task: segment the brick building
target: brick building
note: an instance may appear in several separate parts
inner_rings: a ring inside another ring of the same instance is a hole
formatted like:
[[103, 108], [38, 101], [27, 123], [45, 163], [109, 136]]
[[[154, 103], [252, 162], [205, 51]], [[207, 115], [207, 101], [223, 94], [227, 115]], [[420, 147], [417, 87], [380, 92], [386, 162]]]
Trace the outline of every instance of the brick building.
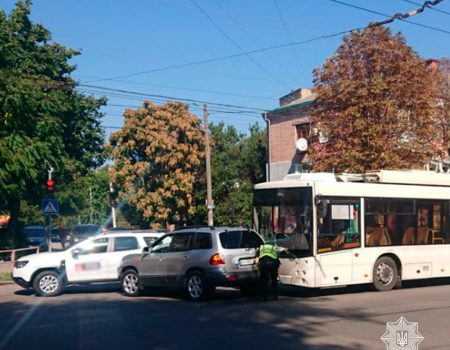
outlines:
[[[312, 165], [308, 158], [307, 150], [310, 147], [309, 142], [327, 142], [328, 140], [315, 128], [310, 126], [309, 113], [316, 96], [308, 88], [300, 88], [284, 96], [279, 99], [280, 106], [262, 115], [267, 124], [268, 146], [267, 181], [271, 181], [282, 180], [287, 174], [291, 174], [297, 172], [310, 172]], [[426, 60], [427, 67], [433, 70], [439, 69], [440, 61], [435, 59]], [[443, 148], [447, 148], [450, 155], [450, 145], [442, 145]]]
[[285, 175], [292, 173], [308, 171], [311, 167], [306, 152], [312, 131], [309, 118], [309, 111], [315, 99], [315, 96], [310, 89], [300, 88], [279, 99], [280, 106], [262, 115], [267, 124], [268, 148], [267, 181], [274, 181], [283, 179]]

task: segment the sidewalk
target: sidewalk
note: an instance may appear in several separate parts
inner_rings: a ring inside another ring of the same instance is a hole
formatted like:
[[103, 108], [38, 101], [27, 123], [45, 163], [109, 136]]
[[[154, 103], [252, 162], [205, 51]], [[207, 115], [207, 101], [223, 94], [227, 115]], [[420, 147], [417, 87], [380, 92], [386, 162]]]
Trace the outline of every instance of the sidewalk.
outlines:
[[[13, 263], [11, 262], [0, 262], [0, 275], [7, 274], [9, 275], [12, 272], [13, 268]], [[13, 283], [13, 281], [11, 280], [4, 281], [0, 280], [0, 286], [4, 285], [8, 285]]]
[[0, 274], [5, 273], [11, 273], [13, 269], [13, 263], [11, 262], [0, 262]]

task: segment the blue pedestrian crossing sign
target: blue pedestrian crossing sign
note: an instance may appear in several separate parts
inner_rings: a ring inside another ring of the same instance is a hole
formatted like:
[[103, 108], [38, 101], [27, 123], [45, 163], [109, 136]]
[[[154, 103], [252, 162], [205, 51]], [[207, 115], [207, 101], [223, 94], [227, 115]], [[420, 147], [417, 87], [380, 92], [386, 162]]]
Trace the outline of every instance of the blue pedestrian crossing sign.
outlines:
[[59, 213], [59, 205], [57, 200], [53, 199], [44, 199], [42, 202], [42, 208], [41, 206], [42, 212], [42, 213], [52, 215], [50, 214], [55, 214], [55, 215]]

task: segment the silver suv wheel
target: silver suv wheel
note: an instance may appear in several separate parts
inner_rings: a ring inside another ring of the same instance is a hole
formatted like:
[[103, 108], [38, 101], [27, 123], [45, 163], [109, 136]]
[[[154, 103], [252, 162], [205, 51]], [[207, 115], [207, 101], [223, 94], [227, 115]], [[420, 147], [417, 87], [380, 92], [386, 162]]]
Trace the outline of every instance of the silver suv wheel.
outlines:
[[122, 288], [122, 289], [124, 293], [128, 296], [135, 296], [139, 294], [139, 278], [137, 272], [133, 270], [128, 270], [123, 273], [121, 280]]
[[197, 275], [195, 275], [191, 277], [188, 282], [188, 288], [189, 294], [193, 299], [197, 299], [201, 296], [203, 287], [202, 284], [202, 282], [199, 276]]
[[188, 276], [186, 282], [186, 292], [188, 297], [192, 300], [201, 300], [205, 298], [207, 294], [208, 290], [207, 283], [203, 275], [200, 271], [192, 271]]

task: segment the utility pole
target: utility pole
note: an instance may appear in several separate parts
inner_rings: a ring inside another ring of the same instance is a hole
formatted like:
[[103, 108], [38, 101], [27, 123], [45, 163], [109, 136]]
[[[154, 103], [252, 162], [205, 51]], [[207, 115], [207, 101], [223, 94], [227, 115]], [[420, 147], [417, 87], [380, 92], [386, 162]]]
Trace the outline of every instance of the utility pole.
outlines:
[[207, 198], [208, 220], [208, 226], [214, 226], [213, 217], [213, 212], [214, 206], [212, 196], [212, 184], [211, 175], [210, 154], [209, 135], [208, 112], [208, 108], [207, 104], [204, 104], [204, 110], [203, 108], [204, 116], [204, 122], [205, 144], [205, 156], [206, 160], [207, 194]]
[[92, 188], [90, 185], [89, 190], [89, 203], [90, 208], [89, 213], [90, 211], [89, 218], [89, 223], [93, 224], [93, 199]]

